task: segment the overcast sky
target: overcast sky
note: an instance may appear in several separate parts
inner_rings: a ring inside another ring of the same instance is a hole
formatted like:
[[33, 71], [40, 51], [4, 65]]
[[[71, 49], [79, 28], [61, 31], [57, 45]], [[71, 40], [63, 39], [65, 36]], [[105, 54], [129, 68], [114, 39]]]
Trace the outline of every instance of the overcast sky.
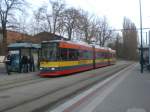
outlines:
[[[117, 28], [121, 28], [122, 26], [123, 17], [125, 16], [129, 18], [135, 23], [138, 28], [139, 26], [139, 0], [65, 0], [67, 5], [69, 6], [73, 6], [79, 8], [81, 8], [85, 10], [90, 12], [91, 13], [101, 17], [101, 16], [105, 16], [107, 17], [109, 22], [113, 27]], [[150, 0], [141, 0], [142, 5], [143, 21], [143, 27], [150, 27]], [[48, 3], [48, 0], [28, 0], [29, 2], [33, 4], [33, 6], [37, 7], [45, 3], [45, 4]]]
[[[65, 0], [67, 5], [71, 7], [72, 6], [78, 8], [85, 9], [83, 10], [88, 11], [92, 14], [96, 14], [95, 15], [100, 17], [105, 16], [107, 17], [109, 23], [113, 28], [120, 29], [122, 28], [123, 19], [125, 16], [127, 17], [134, 22], [137, 28], [139, 28], [140, 27], [139, 22], [140, 24], [139, 13], [139, 0]], [[142, 11], [143, 27], [148, 28], [150, 28], [150, 0], [141, 0], [142, 7]], [[36, 8], [42, 5], [43, 4], [47, 4], [49, 0], [28, 0], [32, 5], [33, 3], [33, 7]]]

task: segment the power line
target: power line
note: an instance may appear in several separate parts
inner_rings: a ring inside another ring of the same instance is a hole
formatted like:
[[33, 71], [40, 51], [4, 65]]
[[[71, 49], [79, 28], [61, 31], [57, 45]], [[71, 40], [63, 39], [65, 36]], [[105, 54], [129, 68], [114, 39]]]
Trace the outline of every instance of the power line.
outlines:
[[[134, 29], [113, 29], [110, 31], [117, 31], [130, 30], [141, 30], [140, 28], [136, 28]], [[142, 28], [142, 30], [146, 30], [150, 30], [150, 28]]]

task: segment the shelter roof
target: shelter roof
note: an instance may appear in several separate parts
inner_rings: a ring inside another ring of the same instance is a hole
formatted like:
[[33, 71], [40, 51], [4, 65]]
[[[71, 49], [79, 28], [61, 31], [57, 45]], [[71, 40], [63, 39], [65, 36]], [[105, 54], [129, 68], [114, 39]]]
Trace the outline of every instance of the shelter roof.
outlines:
[[13, 43], [9, 45], [8, 44], [8, 48], [19, 48], [17, 49], [22, 48], [33, 48], [37, 49], [41, 48], [41, 45], [39, 44], [25, 43]]

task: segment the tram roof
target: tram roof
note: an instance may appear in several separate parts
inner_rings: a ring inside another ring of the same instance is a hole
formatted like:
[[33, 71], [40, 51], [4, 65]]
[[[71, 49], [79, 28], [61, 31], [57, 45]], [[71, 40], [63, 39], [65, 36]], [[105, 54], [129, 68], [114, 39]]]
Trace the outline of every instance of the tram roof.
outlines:
[[[58, 40], [53, 40], [51, 41], [44, 41], [41, 43], [46, 43], [57, 42], [61, 42], [66, 44], [69, 43], [67, 44], [72, 44], [72, 47], [77, 45], [80, 46], [85, 47], [82, 49], [88, 48], [92, 49], [93, 45], [97, 50], [103, 50], [104, 51], [108, 50], [112, 52], [115, 52], [115, 50], [110, 49], [112, 48], [106, 47], [101, 47], [97, 45], [89, 44], [86, 43], [82, 41], [72, 41]], [[65, 45], [61, 45], [64, 46], [65, 46]], [[67, 47], [68, 46], [66, 46], [66, 47]]]
[[72, 41], [58, 40], [54, 40], [50, 41], [44, 41], [41, 43], [47, 43], [56, 42], [60, 42], [60, 47], [68, 48], [72, 48], [79, 49], [79, 48], [84, 49], [92, 49], [92, 46], [84, 42], [78, 41]]
[[92, 46], [82, 41], [71, 41], [59, 40], [54, 40], [50, 41], [44, 41], [41, 43], [45, 43], [58, 42], [63, 42], [72, 44], [83, 45], [88, 47], [92, 47]]
[[100, 47], [102, 46], [91, 44], [95, 47], [96, 51], [101, 51], [106, 52], [110, 51], [111, 52], [115, 52], [115, 50], [110, 49], [112, 48], [106, 47]]
[[42, 41], [42, 43], [47, 43], [56, 42], [60, 42], [64, 40], [52, 40], [50, 41]]

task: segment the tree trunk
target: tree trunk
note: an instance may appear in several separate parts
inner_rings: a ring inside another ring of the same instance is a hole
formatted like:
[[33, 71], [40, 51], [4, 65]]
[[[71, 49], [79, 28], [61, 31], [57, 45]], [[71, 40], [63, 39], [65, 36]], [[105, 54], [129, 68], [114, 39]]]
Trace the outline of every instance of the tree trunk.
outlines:
[[70, 28], [68, 28], [68, 39], [71, 40], [72, 34], [72, 29]]
[[2, 32], [3, 39], [2, 48], [2, 55], [6, 55], [7, 53], [7, 32], [6, 27], [3, 27]]

